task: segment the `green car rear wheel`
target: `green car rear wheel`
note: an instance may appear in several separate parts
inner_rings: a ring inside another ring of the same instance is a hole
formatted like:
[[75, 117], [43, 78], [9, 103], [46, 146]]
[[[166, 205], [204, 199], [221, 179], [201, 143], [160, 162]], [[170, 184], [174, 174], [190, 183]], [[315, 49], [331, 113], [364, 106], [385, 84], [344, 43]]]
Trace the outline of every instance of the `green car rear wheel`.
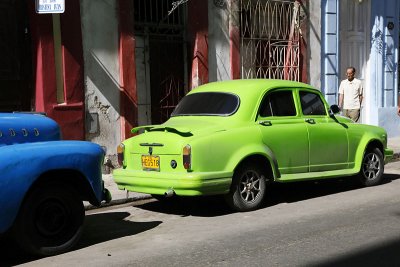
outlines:
[[247, 163], [242, 165], [235, 171], [230, 192], [230, 193], [225, 196], [226, 201], [230, 207], [234, 210], [243, 212], [257, 209], [261, 205], [265, 195], [266, 189], [266, 180], [265, 171], [254, 163]]

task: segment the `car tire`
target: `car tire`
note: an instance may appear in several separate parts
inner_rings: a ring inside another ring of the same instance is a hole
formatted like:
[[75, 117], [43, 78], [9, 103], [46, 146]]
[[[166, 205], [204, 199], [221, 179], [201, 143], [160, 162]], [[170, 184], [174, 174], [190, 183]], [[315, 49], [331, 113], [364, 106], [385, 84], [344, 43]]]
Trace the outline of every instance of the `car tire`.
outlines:
[[259, 208], [263, 201], [265, 195], [266, 189], [266, 180], [265, 171], [261, 168], [254, 164], [250, 163], [241, 165], [234, 173], [234, 174], [230, 191], [225, 197], [227, 204], [234, 210], [242, 212], [250, 211]]
[[383, 178], [384, 168], [384, 161], [382, 153], [378, 148], [373, 148], [365, 151], [362, 162], [360, 171], [358, 175], [360, 181], [363, 186], [373, 186], [378, 184], [382, 182]]
[[85, 216], [83, 203], [78, 194], [71, 186], [64, 184], [54, 184], [41, 185], [36, 187], [28, 194], [21, 207], [12, 230], [13, 237], [16, 243], [25, 251], [30, 254], [45, 256], [49, 256], [63, 253], [71, 249], [78, 241], [82, 233], [84, 217]]

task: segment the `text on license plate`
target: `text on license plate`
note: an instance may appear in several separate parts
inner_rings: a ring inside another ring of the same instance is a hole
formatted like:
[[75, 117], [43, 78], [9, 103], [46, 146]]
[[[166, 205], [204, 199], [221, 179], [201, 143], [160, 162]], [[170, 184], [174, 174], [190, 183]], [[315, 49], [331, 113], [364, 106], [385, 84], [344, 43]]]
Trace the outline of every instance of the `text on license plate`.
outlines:
[[142, 159], [141, 157], [142, 163], [142, 168], [145, 170], [159, 170], [160, 166], [160, 160], [159, 156], [147, 155], [142, 155]]

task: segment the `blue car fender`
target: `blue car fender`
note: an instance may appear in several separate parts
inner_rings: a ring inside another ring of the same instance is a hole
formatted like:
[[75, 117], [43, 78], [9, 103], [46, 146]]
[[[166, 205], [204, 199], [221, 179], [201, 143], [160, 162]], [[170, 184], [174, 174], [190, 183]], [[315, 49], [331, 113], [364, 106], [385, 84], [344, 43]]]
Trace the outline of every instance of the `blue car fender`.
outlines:
[[1, 205], [0, 210], [0, 233], [7, 231], [15, 219], [25, 196], [34, 183], [40, 178], [42, 174], [52, 171], [67, 170], [72, 170], [80, 172], [86, 179], [90, 185], [98, 204], [105, 199], [101, 170], [101, 165], [103, 164], [104, 154], [102, 148], [98, 145], [90, 142], [82, 141], [50, 141], [46, 142], [41, 142], [18, 144], [0, 147], [0, 201]]

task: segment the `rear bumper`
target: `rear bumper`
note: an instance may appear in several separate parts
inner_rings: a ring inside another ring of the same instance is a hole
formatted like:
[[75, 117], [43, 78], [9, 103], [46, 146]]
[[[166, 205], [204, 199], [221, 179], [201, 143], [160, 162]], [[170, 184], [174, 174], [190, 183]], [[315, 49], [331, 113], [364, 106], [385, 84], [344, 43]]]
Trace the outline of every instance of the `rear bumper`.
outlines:
[[212, 195], [221, 194], [225, 194], [229, 192], [232, 179], [232, 172], [191, 172], [170, 173], [137, 171], [122, 169], [116, 169], [113, 173], [114, 179], [119, 189], [128, 191], [160, 195], [164, 195], [167, 191], [172, 190], [174, 191], [176, 195], [187, 196]]
[[390, 162], [393, 157], [394, 152], [393, 151], [393, 150], [386, 148], [384, 151], [384, 160], [385, 164], [389, 162]]

